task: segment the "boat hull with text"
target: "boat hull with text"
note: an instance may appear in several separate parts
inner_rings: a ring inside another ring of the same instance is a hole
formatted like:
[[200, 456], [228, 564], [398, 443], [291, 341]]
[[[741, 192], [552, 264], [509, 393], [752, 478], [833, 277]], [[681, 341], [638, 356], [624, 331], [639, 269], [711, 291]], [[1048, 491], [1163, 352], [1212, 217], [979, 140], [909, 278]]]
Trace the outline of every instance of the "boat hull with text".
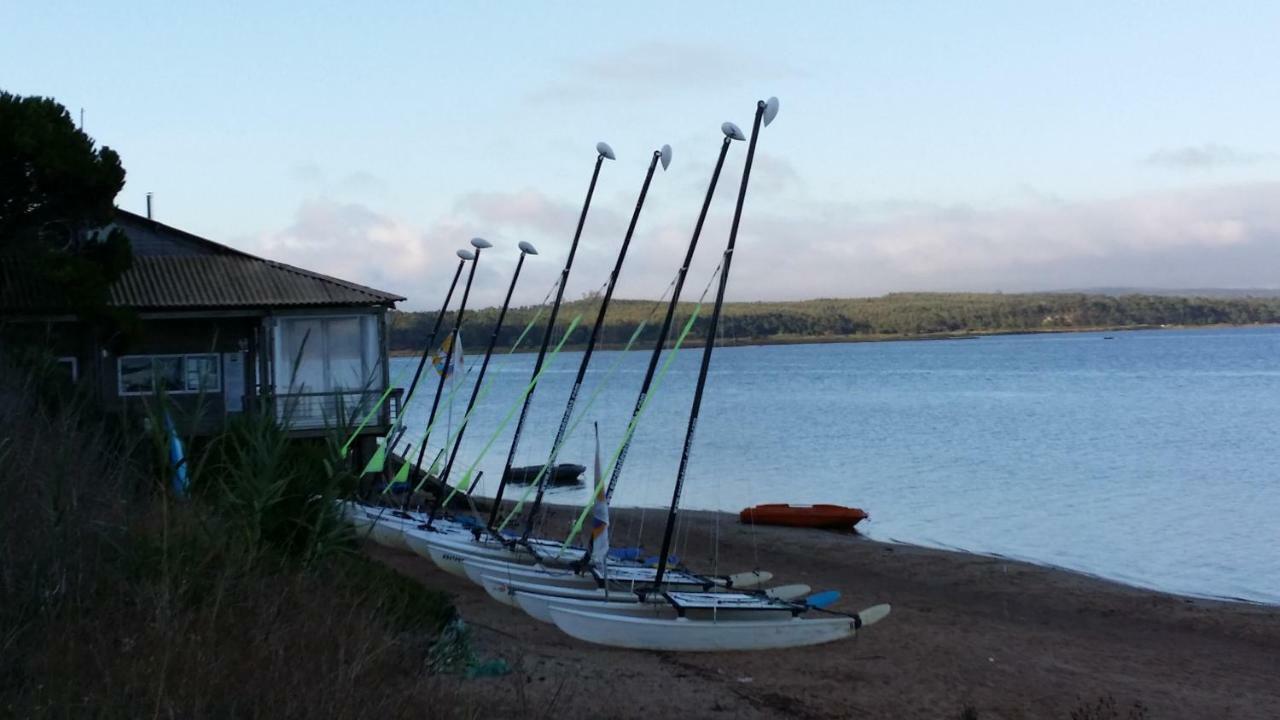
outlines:
[[572, 637], [590, 643], [622, 648], [665, 651], [708, 652], [766, 650], [818, 645], [834, 642], [854, 636], [858, 630], [882, 619], [889, 614], [889, 605], [877, 605], [854, 616], [813, 618], [803, 617], [751, 620], [708, 620], [679, 617], [674, 619], [621, 616], [554, 606], [549, 610], [556, 626]]

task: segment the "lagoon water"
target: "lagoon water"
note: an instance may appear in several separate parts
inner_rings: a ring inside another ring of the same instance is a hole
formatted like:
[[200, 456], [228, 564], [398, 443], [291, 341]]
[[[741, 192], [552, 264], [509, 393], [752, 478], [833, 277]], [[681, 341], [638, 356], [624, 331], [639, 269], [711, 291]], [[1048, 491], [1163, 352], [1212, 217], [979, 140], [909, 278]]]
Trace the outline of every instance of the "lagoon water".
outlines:
[[[1017, 557], [1173, 592], [1280, 602], [1280, 327], [1187, 330], [1008, 336], [963, 340], [718, 348], [715, 354], [681, 507], [733, 511], [764, 502], [833, 503], [863, 507], [872, 517], [859, 528], [870, 537]], [[669, 503], [701, 351], [680, 351], [638, 427], [613, 504], [662, 508]], [[623, 435], [648, 358], [646, 351], [596, 353], [577, 407], [586, 414], [558, 460], [592, 465], [591, 422], [598, 421], [605, 463]], [[496, 356], [488, 372], [493, 384], [467, 431], [459, 462], [472, 463], [514, 405], [532, 370], [533, 354]], [[581, 353], [563, 352], [538, 387], [516, 465], [545, 462]], [[492, 494], [509, 446], [513, 420], [477, 466], [486, 473], [477, 494]], [[469, 390], [465, 385], [433, 434], [437, 446], [447, 425], [458, 426]], [[553, 502], [583, 502], [586, 488], [551, 490]], [[393, 375], [406, 384], [417, 358], [393, 359]], [[429, 402], [410, 408], [411, 427], [424, 427]], [[480, 357], [469, 358], [474, 376]]]

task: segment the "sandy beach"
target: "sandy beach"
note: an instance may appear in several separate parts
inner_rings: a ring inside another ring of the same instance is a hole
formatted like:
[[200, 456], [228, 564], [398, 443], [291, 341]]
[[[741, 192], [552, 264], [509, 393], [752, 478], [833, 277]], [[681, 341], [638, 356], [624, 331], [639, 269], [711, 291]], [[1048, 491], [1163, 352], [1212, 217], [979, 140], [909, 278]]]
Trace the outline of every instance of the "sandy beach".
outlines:
[[[696, 569], [732, 572], [758, 568], [774, 572], [774, 584], [802, 583], [842, 593], [836, 609], [854, 611], [879, 602], [893, 603], [893, 615], [852, 640], [812, 648], [758, 653], [679, 654], [620, 650], [584, 644], [488, 598], [482, 588], [438, 570], [429, 560], [368, 544], [367, 551], [403, 573], [452, 595], [484, 656], [506, 658], [517, 670], [506, 678], [459, 681], [459, 691], [483, 705], [561, 716], [628, 718], [676, 716], [740, 718], [957, 718], [969, 706], [982, 718], [1070, 718], [1072, 711], [1110, 697], [1120, 718], [1280, 718], [1280, 608], [1243, 603], [1186, 598], [1130, 587], [1073, 572], [999, 558], [872, 541], [856, 535], [816, 530], [742, 526], [732, 514], [683, 513], [688, 529], [683, 558]], [[615, 509], [616, 545], [634, 540], [640, 511]], [[647, 511], [644, 547], [660, 546], [661, 512]], [[545, 522], [549, 536], [567, 524], [565, 509], [555, 508]]]

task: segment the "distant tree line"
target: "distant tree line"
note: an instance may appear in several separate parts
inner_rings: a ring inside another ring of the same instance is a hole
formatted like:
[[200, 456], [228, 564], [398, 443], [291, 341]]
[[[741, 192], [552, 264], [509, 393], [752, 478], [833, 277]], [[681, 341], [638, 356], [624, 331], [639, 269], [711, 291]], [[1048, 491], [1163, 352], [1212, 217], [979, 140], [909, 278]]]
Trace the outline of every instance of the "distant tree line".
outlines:
[[[1124, 328], [1169, 325], [1251, 324], [1280, 323], [1280, 297], [1215, 298], [1144, 295], [1140, 294], [1118, 296], [1064, 293], [1021, 294], [975, 293], [895, 293], [876, 298], [824, 299], [790, 302], [747, 302], [726, 304], [720, 332], [722, 342], [745, 344], [1002, 332], [1078, 330], [1092, 328]], [[637, 342], [654, 341], [666, 308], [652, 301], [615, 300], [610, 306], [604, 329], [604, 343], [613, 347], [624, 344], [642, 322], [646, 324]], [[436, 316], [436, 312], [393, 312], [390, 321], [391, 350], [421, 350]], [[596, 297], [565, 303], [559, 316], [556, 341], [575, 315], [582, 313], [582, 319], [566, 347], [585, 345], [599, 305]], [[497, 313], [496, 307], [468, 313], [464, 335], [468, 353], [487, 344]], [[497, 339], [500, 348], [509, 349], [538, 310], [537, 306], [511, 309]], [[701, 343], [706, 335], [710, 303], [705, 305], [686, 342]], [[537, 349], [547, 310], [522, 342], [521, 349]], [[691, 302], [680, 304], [673, 337], [695, 308]], [[443, 328], [449, 328], [454, 314], [448, 313]]]

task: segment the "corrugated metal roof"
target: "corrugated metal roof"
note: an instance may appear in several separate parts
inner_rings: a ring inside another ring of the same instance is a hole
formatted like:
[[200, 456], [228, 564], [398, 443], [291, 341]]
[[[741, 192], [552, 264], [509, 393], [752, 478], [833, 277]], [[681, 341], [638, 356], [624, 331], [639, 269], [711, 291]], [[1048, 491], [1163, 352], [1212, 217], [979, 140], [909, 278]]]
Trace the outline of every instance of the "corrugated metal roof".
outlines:
[[331, 305], [370, 305], [394, 303], [404, 298], [272, 261], [236, 255], [156, 256], [135, 258], [133, 266], [111, 288], [111, 305], [143, 308], [218, 307], [266, 307]]
[[65, 306], [65, 301], [56, 295], [48, 285], [40, 281], [35, 273], [31, 271], [29, 263], [10, 258], [0, 258], [0, 313], [13, 313], [48, 310], [56, 311]]
[[[118, 226], [146, 238], [134, 254], [133, 266], [110, 287], [110, 305], [144, 310], [161, 309], [271, 308], [364, 305], [392, 305], [403, 297], [267, 259], [260, 258], [124, 211], [119, 211]], [[21, 262], [0, 260], [0, 311], [54, 311], [65, 304], [46, 286], [32, 279]], [[166, 237], [172, 243], [174, 252], [165, 251]]]

